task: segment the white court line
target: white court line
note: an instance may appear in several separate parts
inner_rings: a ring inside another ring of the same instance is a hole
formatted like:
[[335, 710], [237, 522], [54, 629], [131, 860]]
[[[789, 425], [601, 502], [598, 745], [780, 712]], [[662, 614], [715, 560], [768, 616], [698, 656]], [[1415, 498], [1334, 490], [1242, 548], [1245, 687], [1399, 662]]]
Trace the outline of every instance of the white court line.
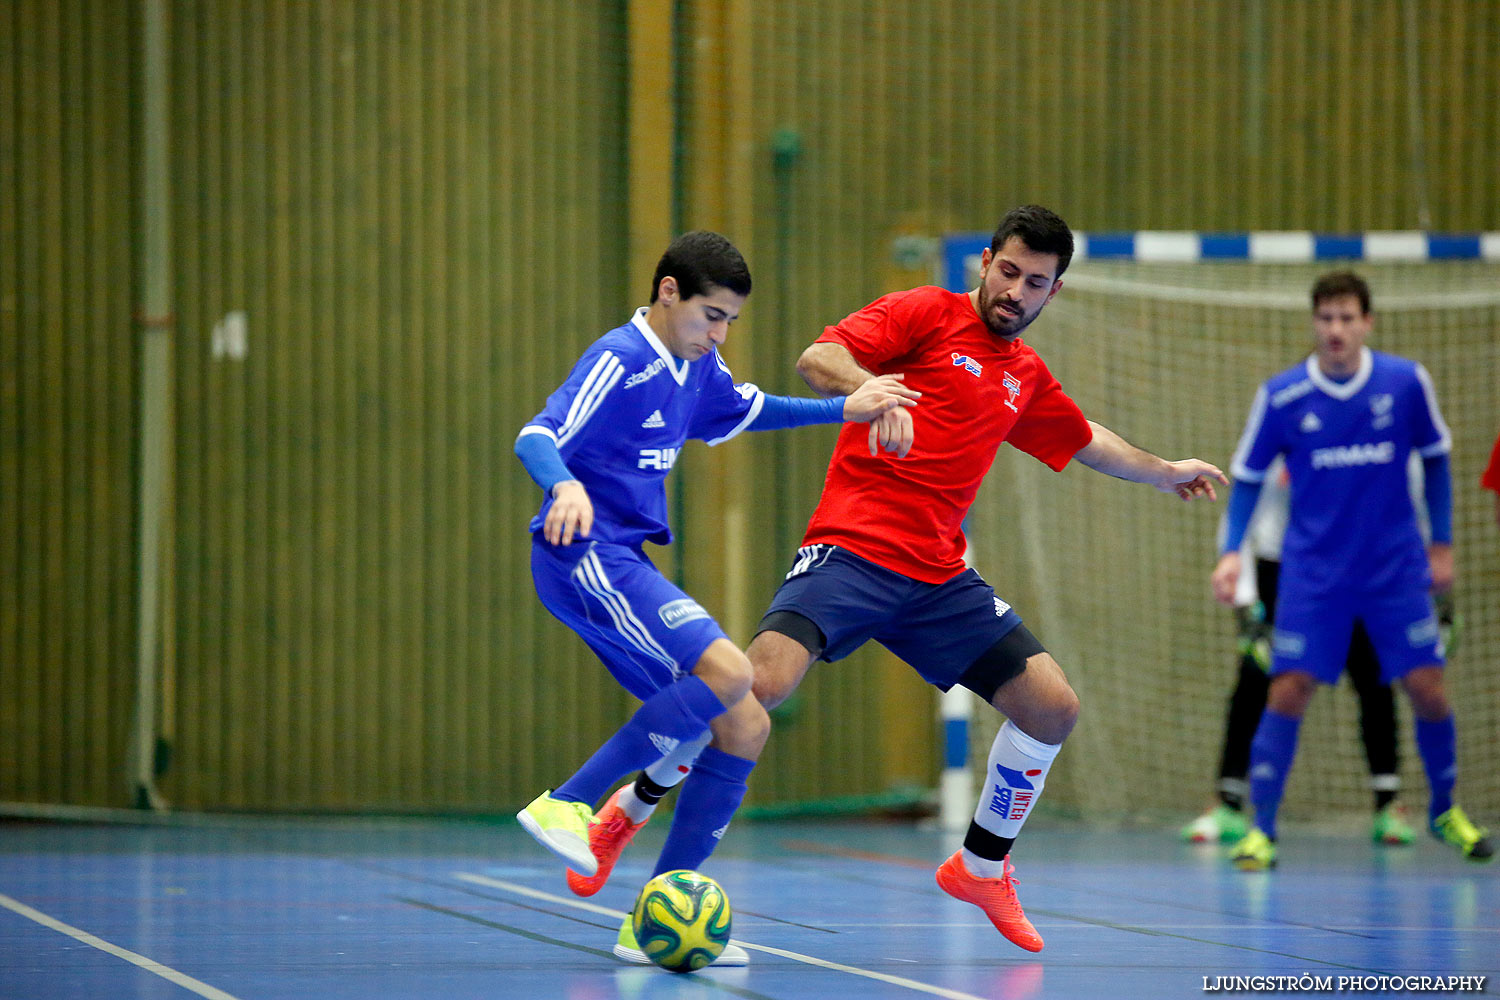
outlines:
[[117, 946], [82, 930], [57, 920], [6, 895], [0, 893], [0, 905], [35, 922], [116, 957], [123, 959], [143, 969], [210, 1000], [238, 1000], [234, 996], [169, 967], [131, 951]]
[[[951, 1000], [985, 1000], [974, 995], [908, 979], [829, 961], [779, 948], [755, 944], [735, 937], [732, 942], [744, 948], [789, 959], [811, 965], [883, 982]], [[453, 874], [459, 880], [499, 889], [532, 898], [568, 906], [617, 919], [624, 919], [625, 912], [534, 889], [519, 884], [470, 873], [457, 872]]]

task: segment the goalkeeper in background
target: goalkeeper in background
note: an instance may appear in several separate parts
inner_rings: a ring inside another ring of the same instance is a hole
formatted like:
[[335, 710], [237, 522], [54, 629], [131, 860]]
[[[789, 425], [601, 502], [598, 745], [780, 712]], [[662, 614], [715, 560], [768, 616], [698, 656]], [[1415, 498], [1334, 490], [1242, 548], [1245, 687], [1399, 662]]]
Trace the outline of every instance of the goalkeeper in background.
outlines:
[[[1384, 679], [1400, 681], [1413, 706], [1416, 742], [1430, 788], [1429, 829], [1468, 858], [1481, 862], [1493, 856], [1491, 841], [1452, 800], [1457, 768], [1455, 724], [1444, 681], [1444, 651], [1432, 591], [1447, 592], [1453, 584], [1450, 434], [1440, 414], [1430, 376], [1418, 362], [1370, 350], [1365, 343], [1374, 325], [1369, 288], [1362, 278], [1348, 271], [1323, 275], [1311, 290], [1314, 350], [1305, 362], [1272, 377], [1258, 390], [1231, 467], [1236, 481], [1226, 513], [1228, 526], [1211, 580], [1216, 599], [1231, 604], [1241, 568], [1239, 549], [1267, 473], [1276, 456], [1284, 456], [1290, 475], [1291, 494], [1276, 613], [1268, 701], [1252, 742], [1250, 776], [1256, 824], [1232, 850], [1233, 861], [1243, 870], [1263, 870], [1277, 863], [1276, 816], [1295, 754], [1300, 723], [1319, 683], [1334, 683], [1344, 665], [1354, 623], [1362, 620], [1380, 660]], [[1407, 460], [1413, 450], [1421, 456], [1432, 543], [1424, 547], [1408, 485]]]
[[[1219, 771], [1217, 804], [1181, 829], [1182, 839], [1197, 843], [1240, 840], [1250, 829], [1245, 813], [1249, 791], [1248, 776], [1251, 740], [1265, 707], [1269, 683], [1271, 622], [1274, 618], [1282, 545], [1288, 514], [1288, 476], [1280, 458], [1269, 469], [1242, 546], [1242, 566], [1233, 601], [1239, 625], [1239, 661], [1237, 679], [1228, 703]], [[1399, 744], [1392, 687], [1381, 681], [1379, 662], [1362, 623], [1355, 623], [1344, 668], [1360, 701], [1360, 732], [1369, 769], [1375, 811], [1371, 831], [1373, 842], [1389, 845], [1408, 845], [1416, 838], [1399, 802]], [[1452, 653], [1452, 640], [1445, 635], [1445, 644]], [[1420, 462], [1413, 463], [1420, 478]]]

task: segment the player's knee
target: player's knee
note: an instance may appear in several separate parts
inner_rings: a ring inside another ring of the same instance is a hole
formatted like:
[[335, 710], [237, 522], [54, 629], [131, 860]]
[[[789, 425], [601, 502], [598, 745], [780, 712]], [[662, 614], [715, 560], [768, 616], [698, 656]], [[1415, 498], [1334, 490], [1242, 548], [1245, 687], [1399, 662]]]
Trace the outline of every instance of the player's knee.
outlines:
[[1436, 667], [1425, 667], [1411, 671], [1405, 679], [1404, 686], [1412, 705], [1413, 714], [1424, 721], [1439, 721], [1451, 714], [1451, 707], [1447, 699], [1442, 670]]
[[1050, 693], [1047, 702], [1036, 715], [1035, 728], [1039, 731], [1027, 733], [1041, 742], [1054, 745], [1062, 743], [1076, 726], [1081, 707], [1079, 697], [1071, 686], [1065, 683]]
[[771, 721], [768, 713], [755, 697], [747, 695], [712, 723], [715, 745], [726, 752], [753, 760], [758, 758], [769, 737]]
[[1309, 674], [1299, 671], [1290, 671], [1278, 675], [1272, 679], [1267, 696], [1267, 707], [1278, 714], [1293, 718], [1302, 718], [1317, 688], [1317, 681]]
[[1081, 702], [1075, 690], [1066, 685], [1064, 692], [1059, 696], [1055, 714], [1056, 724], [1065, 730], [1063, 736], [1069, 735], [1077, 723], [1081, 709]]
[[727, 706], [733, 706], [750, 693], [754, 672], [748, 657], [729, 641], [721, 639], [715, 642], [703, 653], [692, 672], [711, 688], [719, 699]]
[[762, 631], [751, 643], [747, 654], [753, 669], [752, 694], [765, 709], [772, 709], [783, 702], [796, 689], [810, 662], [811, 655], [805, 647], [786, 635], [771, 631]]

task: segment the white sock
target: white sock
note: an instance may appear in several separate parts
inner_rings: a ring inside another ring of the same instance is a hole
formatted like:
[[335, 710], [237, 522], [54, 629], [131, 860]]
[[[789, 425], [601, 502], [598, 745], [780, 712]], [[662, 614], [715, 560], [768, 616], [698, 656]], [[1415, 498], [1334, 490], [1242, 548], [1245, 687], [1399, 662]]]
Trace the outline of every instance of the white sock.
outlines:
[[[649, 780], [664, 788], [674, 787], [685, 778], [694, 762], [711, 740], [711, 733], [705, 732], [700, 738], [679, 744], [675, 749], [656, 762], [644, 769]], [[633, 781], [620, 792], [617, 803], [632, 824], [639, 824], [650, 817], [659, 803], [646, 803], [636, 795]]]
[[999, 878], [1003, 877], [1004, 860], [993, 860], [982, 858], [972, 852], [966, 848], [962, 848], [962, 859], [965, 866], [971, 875], [981, 878]]
[[[974, 816], [976, 825], [1000, 837], [1015, 839], [1045, 785], [1046, 775], [1061, 746], [1044, 744], [1027, 735], [1007, 719], [1000, 728], [992, 745], [987, 763], [986, 778]], [[963, 859], [971, 874], [980, 877], [994, 878], [1003, 875], [1003, 859], [984, 859], [965, 849]]]

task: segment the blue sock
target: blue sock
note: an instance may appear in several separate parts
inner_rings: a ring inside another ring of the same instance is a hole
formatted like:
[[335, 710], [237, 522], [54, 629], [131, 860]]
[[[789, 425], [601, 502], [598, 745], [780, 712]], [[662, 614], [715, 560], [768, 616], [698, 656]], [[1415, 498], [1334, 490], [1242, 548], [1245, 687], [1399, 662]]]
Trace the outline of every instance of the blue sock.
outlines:
[[624, 776], [653, 764], [681, 742], [696, 739], [708, 730], [710, 720], [727, 710], [714, 693], [699, 677], [689, 675], [657, 692], [645, 701], [635, 713], [576, 773], [553, 792], [554, 798], [594, 805]]
[[1434, 819], [1452, 807], [1452, 793], [1456, 778], [1456, 734], [1454, 718], [1451, 713], [1445, 719], [1432, 722], [1416, 719], [1415, 724], [1416, 741], [1426, 774], [1430, 790], [1429, 818]]
[[1301, 719], [1280, 714], [1268, 708], [1264, 711], [1251, 745], [1250, 768], [1251, 799], [1254, 806], [1256, 825], [1272, 840], [1277, 839], [1276, 820], [1286, 781], [1295, 757]]
[[709, 746], [702, 753], [682, 786], [667, 838], [652, 875], [678, 869], [697, 870], [715, 849], [747, 791], [747, 779], [756, 761], [729, 754]]

